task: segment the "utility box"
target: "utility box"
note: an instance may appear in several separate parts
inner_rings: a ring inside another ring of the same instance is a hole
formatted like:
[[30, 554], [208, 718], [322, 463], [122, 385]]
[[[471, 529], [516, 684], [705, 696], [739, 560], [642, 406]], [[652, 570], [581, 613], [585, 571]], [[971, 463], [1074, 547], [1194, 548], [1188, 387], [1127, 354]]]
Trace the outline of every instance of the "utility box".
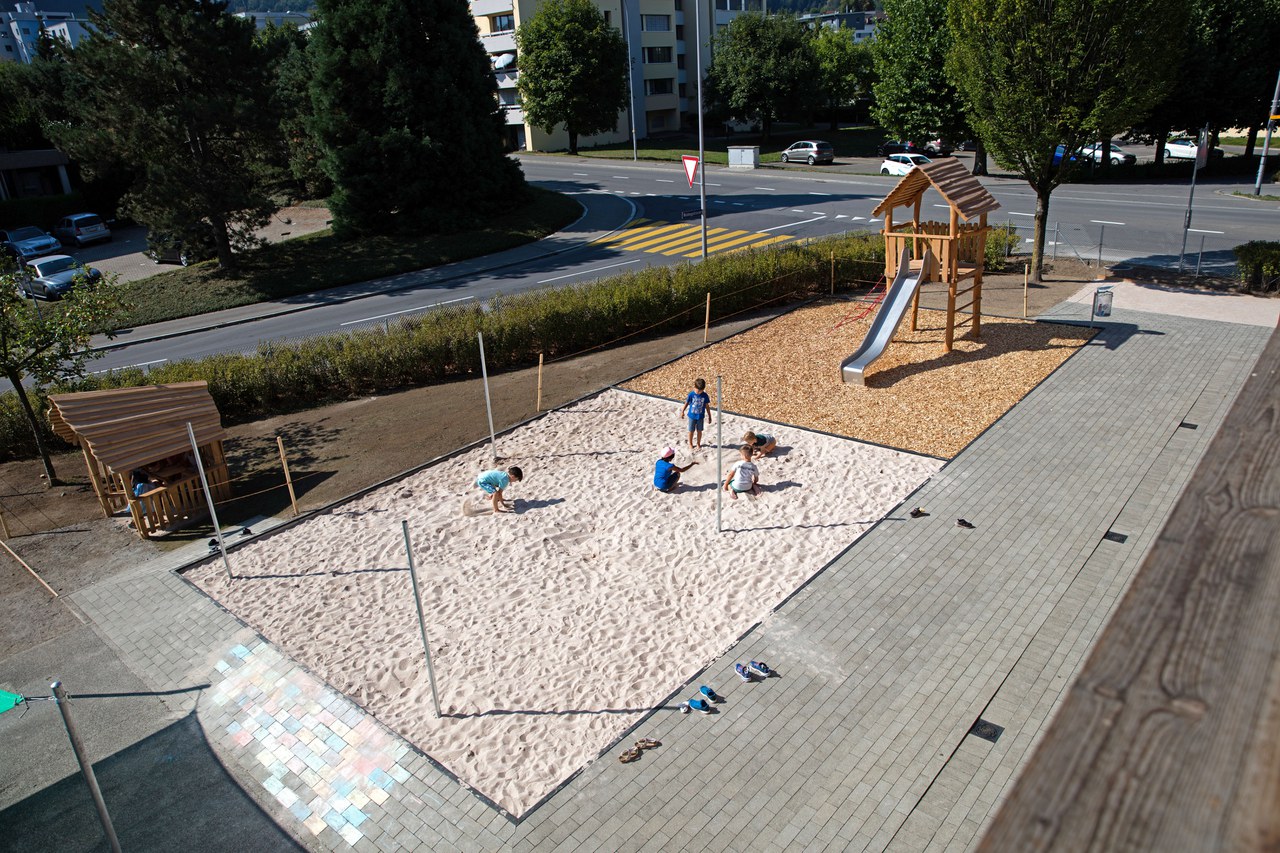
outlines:
[[728, 146], [728, 164], [730, 169], [756, 169], [759, 164], [759, 146], [747, 146]]
[[1096, 288], [1093, 303], [1093, 317], [1100, 318], [1110, 317], [1112, 313], [1113, 293], [1112, 286], [1103, 286]]

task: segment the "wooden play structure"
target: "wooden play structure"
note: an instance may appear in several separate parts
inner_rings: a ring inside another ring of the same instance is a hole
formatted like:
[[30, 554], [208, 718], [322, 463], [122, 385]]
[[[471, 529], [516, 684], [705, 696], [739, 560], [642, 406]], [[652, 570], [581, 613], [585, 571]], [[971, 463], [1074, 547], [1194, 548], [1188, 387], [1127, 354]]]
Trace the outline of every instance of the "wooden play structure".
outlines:
[[[182, 526], [190, 520], [208, 513], [186, 426], [190, 422], [215, 503], [231, 498], [230, 478], [222, 446], [226, 433], [221, 424], [220, 416], [204, 380], [171, 384], [51, 395], [48, 416], [53, 430], [66, 441], [81, 447], [93, 487], [107, 518], [127, 508], [138, 533], [144, 538]], [[145, 482], [138, 495], [133, 488], [134, 473]]]
[[[921, 270], [921, 284], [940, 281], [948, 287], [945, 350], [952, 351], [958, 313], [969, 312], [961, 323], [968, 322], [974, 339], [981, 337], [981, 290], [988, 225], [987, 214], [1001, 205], [956, 158], [943, 158], [912, 169], [876, 207], [873, 214], [884, 218], [885, 256], [885, 279], [892, 282], [895, 278], [903, 248], [911, 248], [911, 268]], [[922, 197], [931, 186], [939, 193], [950, 209], [949, 222], [921, 221]], [[895, 208], [911, 206], [911, 219], [897, 226], [894, 221]], [[911, 328], [916, 330], [920, 296], [917, 287], [912, 305]], [[971, 297], [962, 305], [957, 305], [957, 300], [966, 296]]]

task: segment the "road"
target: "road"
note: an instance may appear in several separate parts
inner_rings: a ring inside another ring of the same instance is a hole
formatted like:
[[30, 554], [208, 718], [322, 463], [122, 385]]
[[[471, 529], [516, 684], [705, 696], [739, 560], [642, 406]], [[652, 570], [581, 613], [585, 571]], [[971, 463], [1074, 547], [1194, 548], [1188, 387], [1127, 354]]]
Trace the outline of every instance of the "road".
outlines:
[[[653, 264], [675, 264], [701, 255], [695, 221], [682, 221], [681, 213], [698, 207], [696, 190], [689, 189], [680, 163], [661, 164], [553, 156], [525, 156], [521, 160], [528, 179], [549, 188], [575, 193], [592, 211], [589, 221], [531, 248], [339, 290], [340, 301], [328, 302], [316, 295], [124, 332], [92, 369], [105, 370], [233, 351], [254, 351], [262, 342], [291, 340], [379, 324], [441, 305], [484, 301], [498, 295], [589, 280]], [[877, 231], [881, 223], [871, 212], [897, 179], [830, 169], [778, 168], [738, 171], [712, 167], [707, 177], [710, 246], [713, 251], [781, 243], [853, 230]], [[1060, 187], [1051, 198], [1049, 239], [1060, 253], [1096, 260], [1101, 237], [1103, 259], [1176, 266], [1189, 185], [1161, 184]], [[1197, 188], [1192, 227], [1216, 234], [1194, 232], [1188, 245], [1192, 265], [1202, 237], [1206, 244], [1206, 265], [1230, 262], [1229, 247], [1252, 239], [1273, 239], [1280, 231], [1280, 205], [1235, 198], [1226, 193], [1245, 184], [1204, 184]], [[1030, 238], [1035, 199], [1025, 182], [998, 178], [984, 181], [1003, 206], [991, 221], [1012, 223]], [[931, 192], [923, 204], [945, 221], [942, 199]]]

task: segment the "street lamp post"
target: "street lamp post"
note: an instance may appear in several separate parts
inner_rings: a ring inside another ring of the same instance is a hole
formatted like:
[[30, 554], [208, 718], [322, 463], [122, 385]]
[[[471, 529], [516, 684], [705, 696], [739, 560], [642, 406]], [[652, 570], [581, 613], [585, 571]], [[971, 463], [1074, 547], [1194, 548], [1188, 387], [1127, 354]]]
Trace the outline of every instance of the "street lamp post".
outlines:
[[704, 261], [707, 256], [707, 227], [706, 172], [704, 137], [701, 49], [701, 0], [695, 0], [695, 61], [697, 112], [699, 160], [701, 166], [700, 188], [701, 256]]

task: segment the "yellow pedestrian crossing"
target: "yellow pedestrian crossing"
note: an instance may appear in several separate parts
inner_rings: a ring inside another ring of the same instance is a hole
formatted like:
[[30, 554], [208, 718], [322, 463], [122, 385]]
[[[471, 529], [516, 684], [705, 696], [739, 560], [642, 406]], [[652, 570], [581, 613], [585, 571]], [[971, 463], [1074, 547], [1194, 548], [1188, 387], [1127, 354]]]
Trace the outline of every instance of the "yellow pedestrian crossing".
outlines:
[[[682, 255], [686, 257], [701, 257], [701, 225], [696, 223], [671, 223], [658, 220], [636, 219], [621, 231], [593, 241], [595, 245], [607, 246], [621, 250], [660, 253], [667, 256]], [[707, 228], [707, 250], [709, 254], [721, 251], [736, 251], [776, 244], [795, 239], [794, 236], [718, 228]]]

